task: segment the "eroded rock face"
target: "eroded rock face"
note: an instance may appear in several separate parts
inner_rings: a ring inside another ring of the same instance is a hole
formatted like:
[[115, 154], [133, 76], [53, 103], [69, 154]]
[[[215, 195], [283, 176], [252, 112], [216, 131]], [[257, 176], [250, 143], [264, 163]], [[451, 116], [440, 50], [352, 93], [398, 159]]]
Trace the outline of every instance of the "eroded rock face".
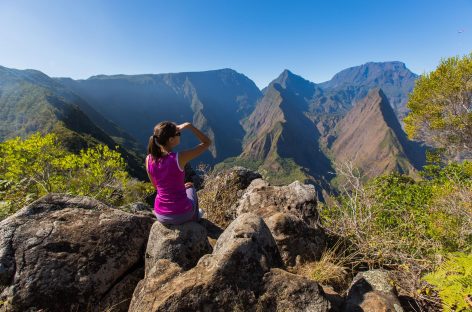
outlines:
[[264, 276], [264, 282], [263, 293], [258, 302], [258, 311], [304, 311], [309, 312], [328, 311], [330, 308], [330, 304], [324, 297], [322, 288], [315, 282], [300, 276], [278, 269], [273, 269]]
[[325, 243], [325, 234], [323, 229], [318, 226], [310, 226], [296, 216], [290, 213], [277, 213], [265, 219], [269, 228], [270, 229], [279, 249], [283, 261], [286, 266], [294, 266], [297, 262], [310, 261], [320, 259]]
[[319, 216], [317, 210], [317, 205], [316, 192], [313, 185], [303, 184], [298, 181], [296, 181], [286, 186], [270, 186], [267, 181], [260, 179], [255, 179], [248, 187], [239, 201], [237, 209], [237, 214], [248, 212], [255, 212], [264, 217], [270, 216], [278, 212], [291, 213], [303, 220], [307, 225], [317, 226], [319, 223]]
[[260, 174], [241, 167], [234, 167], [210, 178], [205, 181], [204, 189], [198, 192], [200, 206], [205, 212], [205, 218], [225, 228], [237, 217], [235, 205], [245, 190], [254, 179], [262, 178]]
[[[138, 279], [142, 278], [143, 256], [150, 229], [154, 220], [146, 215], [128, 213], [109, 207], [98, 201], [85, 197], [74, 197], [57, 194], [50, 194], [33, 203], [0, 223], [0, 300], [8, 302], [7, 311], [19, 311], [44, 309], [48, 311], [89, 310], [102, 310], [119, 302], [125, 302], [130, 298]], [[126, 303], [120, 306], [126, 311]], [[112, 299], [110, 293], [114, 294]]]
[[346, 301], [344, 311], [385, 312], [403, 312], [403, 310], [397, 296], [395, 288], [392, 284], [387, 272], [383, 270], [371, 270], [364, 272], [358, 273], [352, 282]]
[[187, 270], [196, 265], [199, 259], [204, 255], [212, 252], [212, 248], [208, 241], [206, 228], [196, 222], [190, 222], [179, 225], [165, 225], [156, 221], [152, 226], [147, 246], [145, 259], [146, 275], [149, 271], [159, 259], [167, 259], [177, 264], [185, 270]]
[[285, 265], [292, 266], [296, 264], [297, 259], [301, 262], [311, 261], [319, 259], [326, 245], [325, 233], [319, 222], [319, 217], [317, 209], [316, 189], [311, 185], [306, 185], [297, 181], [285, 186], [270, 186], [269, 183], [261, 179], [257, 179], [252, 181], [237, 204], [237, 213], [253, 212], [263, 217], [274, 237]]

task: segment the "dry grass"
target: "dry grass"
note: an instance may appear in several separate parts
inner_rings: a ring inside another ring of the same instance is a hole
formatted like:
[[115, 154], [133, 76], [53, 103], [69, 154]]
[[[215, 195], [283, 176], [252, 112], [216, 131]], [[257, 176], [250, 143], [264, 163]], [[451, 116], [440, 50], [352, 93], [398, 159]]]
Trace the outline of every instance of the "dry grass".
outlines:
[[242, 194], [249, 184], [249, 181], [238, 173], [238, 170], [229, 169], [222, 172], [212, 172], [206, 176], [203, 189], [198, 192], [199, 205], [205, 212], [205, 218], [218, 225], [223, 228], [226, 228], [236, 217], [236, 205]]
[[291, 269], [291, 272], [304, 276], [321, 284], [330, 286], [337, 291], [343, 292], [348, 289], [352, 275], [352, 269], [358, 264], [357, 260], [358, 253], [350, 253], [345, 250], [340, 242], [337, 242], [334, 246], [324, 251], [319, 261], [309, 262], [298, 265]]

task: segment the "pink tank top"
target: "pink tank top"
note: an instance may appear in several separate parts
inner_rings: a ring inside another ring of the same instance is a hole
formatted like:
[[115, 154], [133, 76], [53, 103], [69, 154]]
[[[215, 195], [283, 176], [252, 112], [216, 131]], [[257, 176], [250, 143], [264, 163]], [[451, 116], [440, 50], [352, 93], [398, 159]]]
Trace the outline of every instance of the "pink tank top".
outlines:
[[147, 158], [148, 166], [148, 171], [154, 185], [157, 186], [157, 195], [155, 199], [154, 209], [156, 213], [166, 215], [180, 214], [189, 212], [192, 208], [192, 203], [186, 194], [185, 183], [184, 181], [185, 175], [184, 171], [180, 169], [178, 162], [178, 154], [172, 152], [156, 161], [149, 154]]

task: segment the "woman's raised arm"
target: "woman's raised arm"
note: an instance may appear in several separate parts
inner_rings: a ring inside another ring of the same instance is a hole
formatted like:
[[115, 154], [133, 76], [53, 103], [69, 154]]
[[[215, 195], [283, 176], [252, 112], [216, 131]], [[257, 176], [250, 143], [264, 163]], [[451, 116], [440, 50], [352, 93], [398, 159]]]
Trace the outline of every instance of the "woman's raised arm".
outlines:
[[205, 134], [195, 127], [190, 123], [186, 122], [177, 126], [177, 129], [180, 131], [187, 129], [191, 130], [200, 141], [201, 143], [192, 149], [180, 152], [178, 160], [180, 168], [184, 168], [187, 163], [200, 155], [208, 149], [212, 142]]

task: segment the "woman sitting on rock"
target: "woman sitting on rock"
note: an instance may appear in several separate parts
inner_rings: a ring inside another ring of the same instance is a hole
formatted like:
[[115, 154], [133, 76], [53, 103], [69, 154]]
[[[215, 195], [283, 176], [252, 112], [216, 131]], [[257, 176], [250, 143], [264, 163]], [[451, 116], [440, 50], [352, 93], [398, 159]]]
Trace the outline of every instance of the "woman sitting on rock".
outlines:
[[[185, 176], [184, 169], [185, 165], [191, 160], [197, 157], [207, 150], [211, 143], [211, 141], [206, 135], [189, 123], [185, 123], [178, 125], [172, 122], [165, 121], [156, 125], [152, 136], [150, 137], [148, 147], [148, 154], [146, 158], [146, 169], [150, 180], [158, 192], [155, 199], [154, 210], [156, 217], [161, 223], [178, 225], [190, 221], [196, 221], [200, 219], [203, 213], [198, 207], [198, 200], [196, 195], [196, 191], [192, 183], [184, 183]], [[180, 143], [181, 131], [185, 129], [191, 130], [201, 142], [195, 148], [177, 153], [171, 151]]]

